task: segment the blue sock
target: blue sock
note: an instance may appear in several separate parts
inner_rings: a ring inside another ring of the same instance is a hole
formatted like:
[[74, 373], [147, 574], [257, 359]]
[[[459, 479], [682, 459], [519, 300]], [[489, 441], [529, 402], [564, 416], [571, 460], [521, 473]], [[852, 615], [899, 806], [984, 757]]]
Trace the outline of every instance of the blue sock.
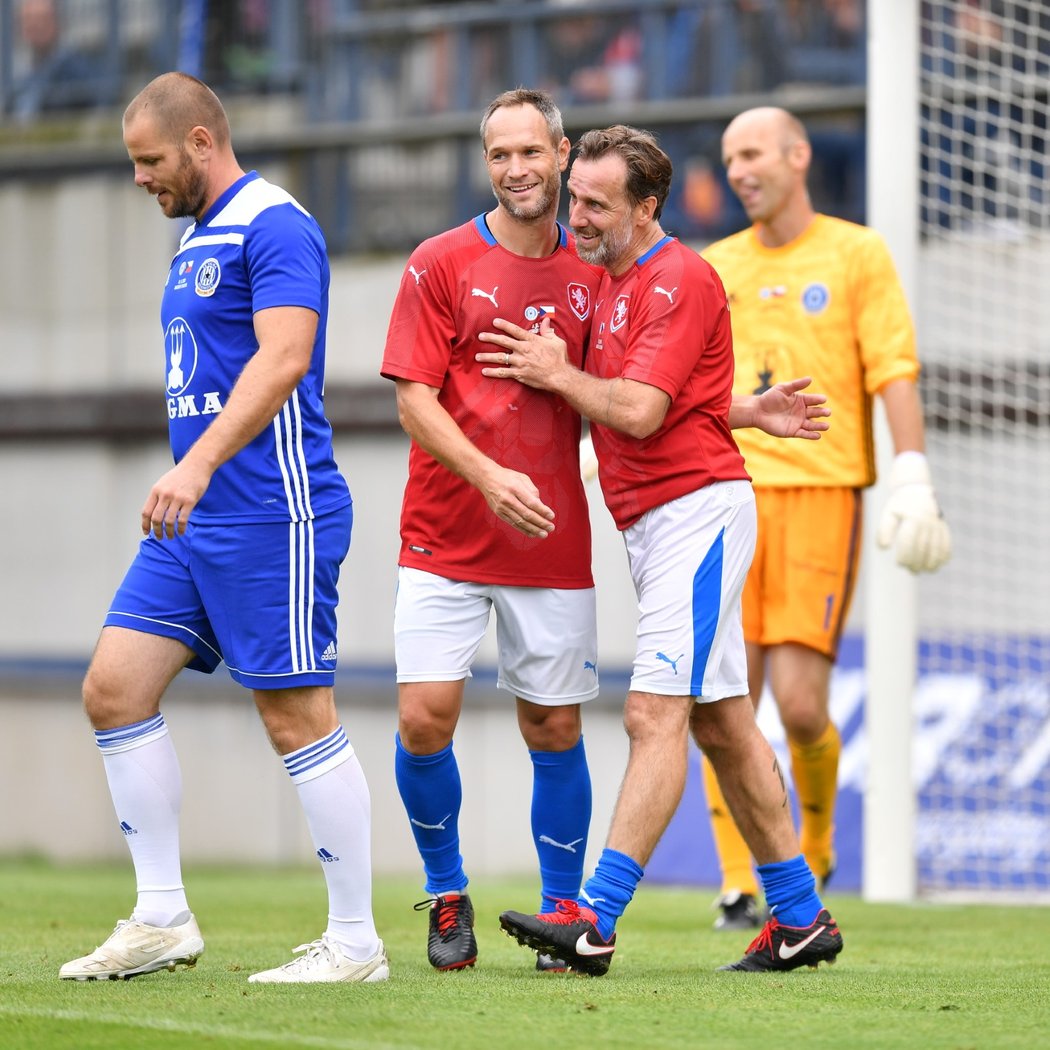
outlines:
[[451, 744], [437, 753], [429, 755], [414, 755], [405, 750], [396, 733], [395, 777], [423, 863], [426, 877], [425, 891], [430, 894], [464, 889], [468, 882], [459, 848], [458, 819], [462, 800], [462, 789], [458, 767]]
[[552, 911], [557, 900], [576, 900], [581, 889], [592, 801], [591, 785], [582, 736], [575, 746], [563, 752], [530, 751], [534, 773], [531, 818], [532, 831], [538, 856], [541, 880], [541, 898], [540, 913]]
[[606, 847], [600, 857], [594, 873], [587, 881], [581, 893], [580, 903], [594, 911], [597, 917], [597, 929], [606, 941], [612, 936], [617, 920], [623, 913], [633, 897], [636, 888], [644, 873], [642, 868], [629, 856]]
[[823, 906], [816, 892], [815, 880], [802, 854], [798, 854], [794, 859], [757, 866], [757, 872], [762, 883], [766, 901], [772, 915], [782, 925], [803, 928], [812, 925]]

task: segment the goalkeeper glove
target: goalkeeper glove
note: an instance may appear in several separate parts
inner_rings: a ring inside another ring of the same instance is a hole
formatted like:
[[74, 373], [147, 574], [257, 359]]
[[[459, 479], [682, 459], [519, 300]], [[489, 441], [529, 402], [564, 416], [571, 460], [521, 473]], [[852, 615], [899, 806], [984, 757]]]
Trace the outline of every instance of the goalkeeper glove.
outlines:
[[877, 535], [878, 546], [882, 548], [894, 547], [897, 563], [914, 572], [935, 571], [949, 560], [951, 553], [950, 532], [937, 503], [925, 454], [906, 450], [895, 457], [889, 477], [890, 493], [880, 518]]
[[595, 479], [598, 474], [598, 461], [594, 450], [592, 441], [589, 435], [585, 435], [581, 440], [579, 450], [581, 475], [585, 483]]

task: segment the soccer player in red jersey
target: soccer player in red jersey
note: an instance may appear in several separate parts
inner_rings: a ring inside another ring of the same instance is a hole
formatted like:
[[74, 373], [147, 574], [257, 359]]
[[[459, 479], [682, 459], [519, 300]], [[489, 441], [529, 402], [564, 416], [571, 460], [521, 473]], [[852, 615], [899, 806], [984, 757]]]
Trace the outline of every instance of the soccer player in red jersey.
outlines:
[[659, 217], [670, 187], [671, 162], [650, 134], [621, 125], [583, 135], [569, 178], [570, 218], [581, 257], [604, 268], [583, 370], [545, 323], [536, 333], [502, 317], [480, 338], [494, 349], [477, 355], [486, 375], [557, 393], [591, 421], [604, 499], [624, 536], [639, 603], [638, 647], [624, 713], [631, 750], [605, 849], [580, 894], [539, 915], [504, 912], [500, 925], [521, 943], [562, 958], [571, 969], [597, 976], [607, 972], [615, 946], [615, 925], [636, 891], [645, 865], [677, 807], [685, 785], [690, 730], [718, 774], [728, 803], [756, 859], [773, 917], [732, 970], [785, 970], [835, 959], [843, 944], [839, 930], [818, 897], [813, 876], [801, 855], [776, 758], [757, 726], [749, 696], [739, 600], [755, 546], [755, 504], [751, 483], [729, 429], [756, 403], [732, 401], [734, 363], [728, 305], [722, 284], [711, 266], [660, 228]]
[[[516, 697], [518, 724], [534, 765], [532, 831], [540, 864], [542, 909], [579, 892], [591, 810], [591, 789], [581, 730], [580, 705], [598, 695], [595, 598], [590, 561], [590, 527], [579, 461], [581, 418], [559, 395], [492, 381], [475, 361], [479, 335], [500, 315], [537, 330], [543, 320], [563, 337], [571, 360], [581, 366], [600, 270], [579, 260], [567, 231], [556, 221], [561, 179], [570, 151], [558, 108], [547, 93], [520, 89], [502, 94], [490, 104], [480, 125], [484, 156], [497, 204], [492, 210], [421, 244], [410, 256], [393, 309], [381, 373], [396, 382], [400, 420], [412, 440], [402, 516], [394, 635], [400, 710], [394, 770], [424, 867], [430, 917], [428, 957], [437, 970], [453, 970], [475, 965], [477, 948], [458, 829], [462, 789], [452, 741], [461, 710], [465, 681], [495, 610], [499, 653], [498, 686]], [[540, 969], [565, 967], [540, 957]]]

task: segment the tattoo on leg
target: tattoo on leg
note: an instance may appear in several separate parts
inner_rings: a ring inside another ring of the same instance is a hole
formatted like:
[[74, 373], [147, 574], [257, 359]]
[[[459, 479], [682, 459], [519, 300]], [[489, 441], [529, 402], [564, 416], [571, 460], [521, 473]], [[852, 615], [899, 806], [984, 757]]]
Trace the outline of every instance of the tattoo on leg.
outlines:
[[788, 804], [788, 797], [785, 779], [782, 770], [776, 757], [774, 755], [773, 764], [773, 770], [778, 777], [783, 795], [782, 796], [782, 808]]

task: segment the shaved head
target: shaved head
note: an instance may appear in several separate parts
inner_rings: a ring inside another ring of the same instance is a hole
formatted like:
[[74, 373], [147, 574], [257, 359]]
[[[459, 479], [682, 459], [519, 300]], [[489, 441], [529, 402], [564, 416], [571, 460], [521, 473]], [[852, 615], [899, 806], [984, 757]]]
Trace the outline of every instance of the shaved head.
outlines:
[[726, 128], [725, 137], [734, 132], [760, 133], [773, 135], [782, 151], [786, 152], [798, 142], [809, 143], [809, 138], [805, 128], [800, 120], [787, 110], [777, 107], [766, 106], [749, 109], [736, 116]]
[[788, 111], [777, 107], [758, 107], [742, 112], [730, 122], [722, 136], [722, 157], [730, 187], [740, 200], [748, 217], [759, 227], [759, 236], [766, 245], [784, 244], [799, 234], [812, 219], [813, 211], [806, 186], [806, 180], [812, 157], [809, 138], [801, 121]]
[[125, 110], [123, 124], [124, 143], [135, 169], [135, 182], [155, 198], [164, 214], [170, 218], [194, 216], [198, 221], [225, 190], [245, 174], [232, 150], [230, 126], [222, 104], [213, 91], [197, 78], [178, 72], [170, 72], [157, 77], [138, 93]]
[[149, 83], [131, 102], [125, 110], [123, 120], [125, 128], [141, 117], [148, 117], [159, 132], [170, 142], [182, 144], [193, 127], [202, 126], [209, 131], [217, 146], [225, 147], [230, 145], [230, 126], [223, 106], [213, 91], [197, 78], [177, 71], [160, 75]]

